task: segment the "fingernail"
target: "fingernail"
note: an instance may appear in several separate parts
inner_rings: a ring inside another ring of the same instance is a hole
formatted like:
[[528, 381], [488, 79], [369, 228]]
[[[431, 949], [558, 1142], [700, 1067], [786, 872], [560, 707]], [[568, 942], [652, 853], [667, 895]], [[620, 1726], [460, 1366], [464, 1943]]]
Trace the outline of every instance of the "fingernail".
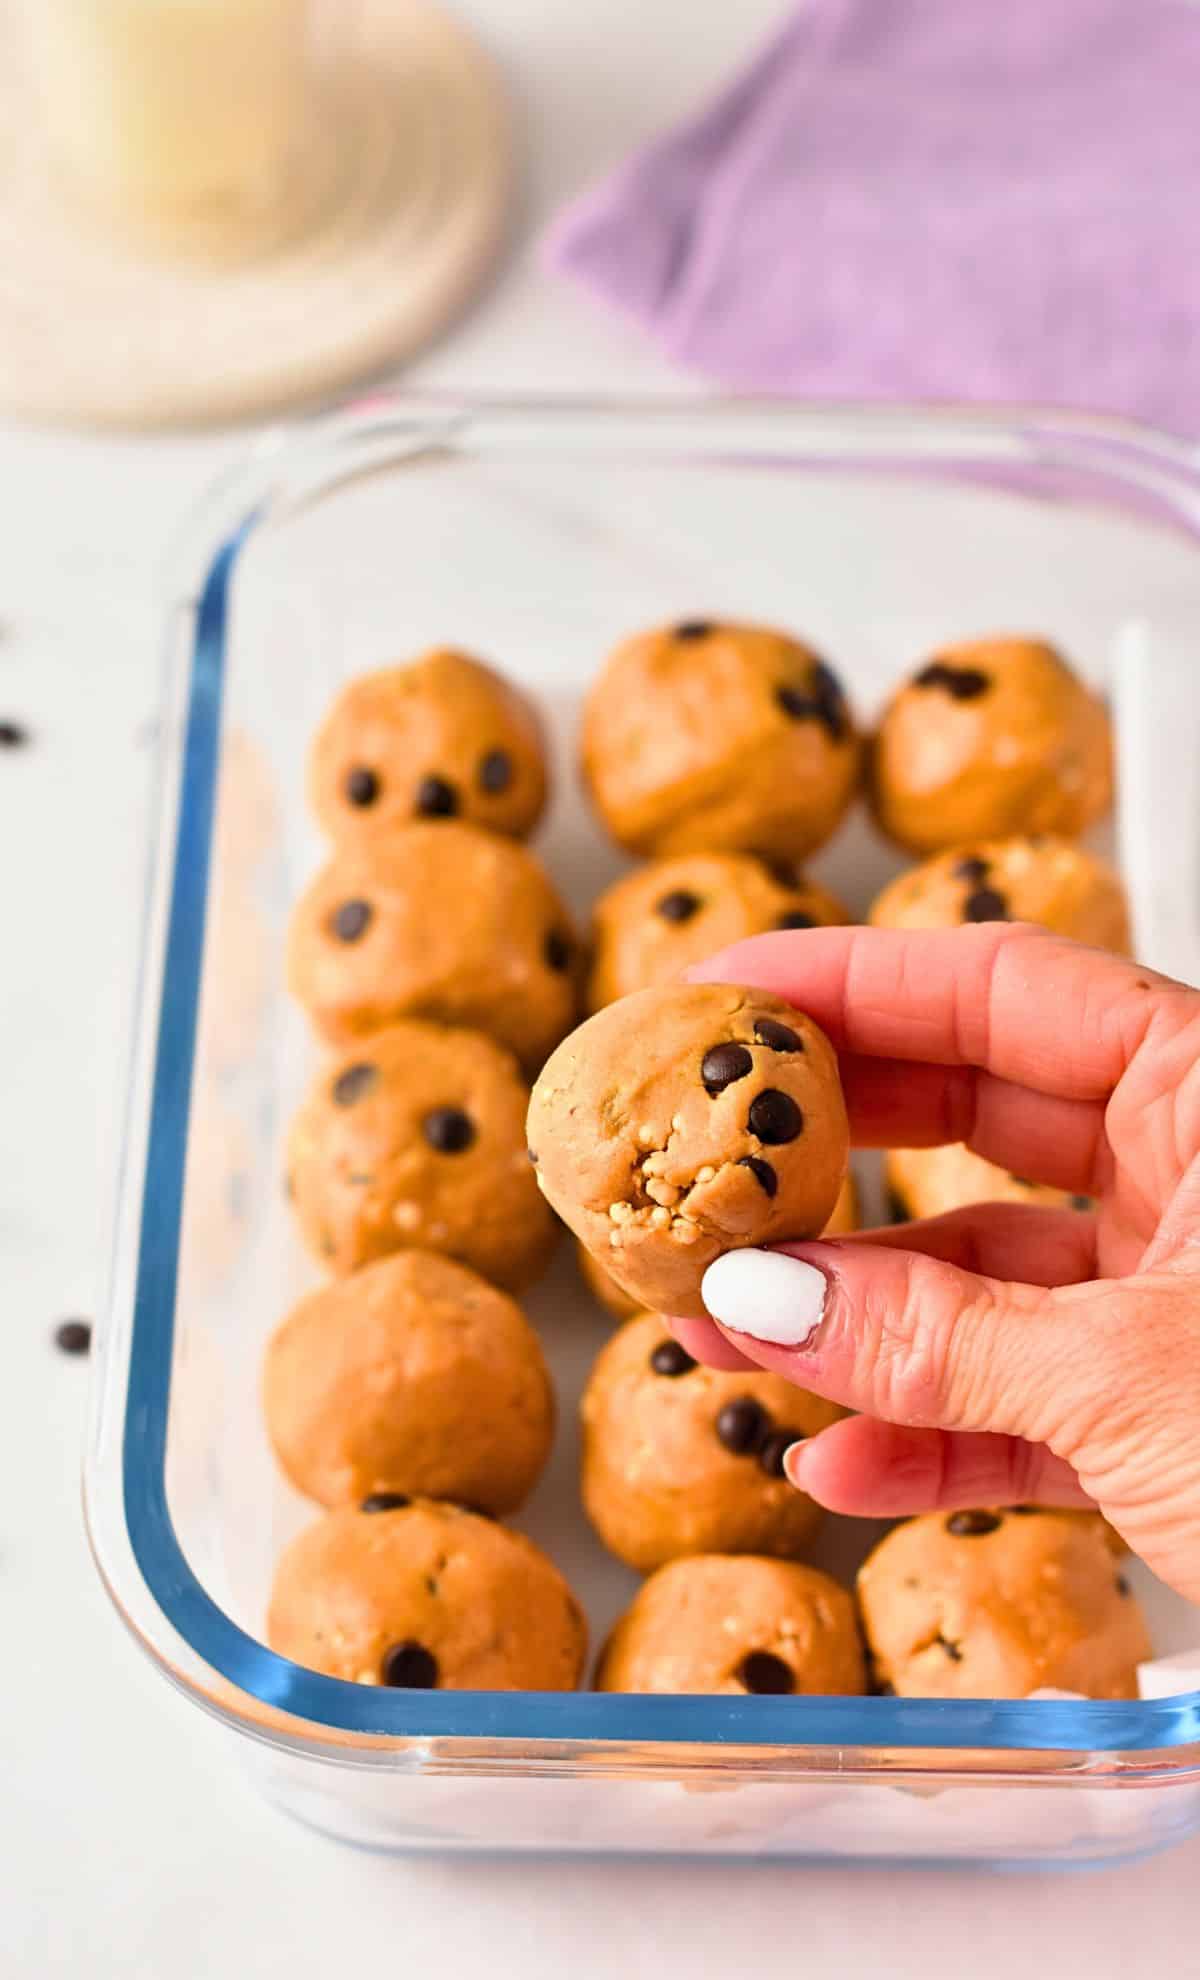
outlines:
[[702, 1295], [708, 1311], [723, 1327], [769, 1344], [796, 1348], [805, 1346], [817, 1329], [823, 1312], [828, 1284], [822, 1272], [810, 1264], [783, 1253], [758, 1249], [743, 1249], [724, 1254], [707, 1269], [702, 1282]]
[[798, 1489], [804, 1489], [804, 1459], [807, 1446], [804, 1441], [797, 1441], [789, 1446], [784, 1454], [783, 1464], [785, 1474], [791, 1484]]

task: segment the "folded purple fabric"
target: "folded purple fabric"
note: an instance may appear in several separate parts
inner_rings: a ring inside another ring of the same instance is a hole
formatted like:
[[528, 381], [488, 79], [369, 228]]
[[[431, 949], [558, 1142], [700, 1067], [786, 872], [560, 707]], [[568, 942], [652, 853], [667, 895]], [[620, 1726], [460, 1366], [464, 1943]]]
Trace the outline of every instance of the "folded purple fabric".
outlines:
[[1019, 401], [1126, 412], [1191, 435], [1200, 430], [1200, 7], [1189, 0], [806, 0], [749, 69], [695, 119], [642, 151], [559, 219], [546, 245], [550, 260], [638, 319], [681, 364], [730, 386], [808, 396]]

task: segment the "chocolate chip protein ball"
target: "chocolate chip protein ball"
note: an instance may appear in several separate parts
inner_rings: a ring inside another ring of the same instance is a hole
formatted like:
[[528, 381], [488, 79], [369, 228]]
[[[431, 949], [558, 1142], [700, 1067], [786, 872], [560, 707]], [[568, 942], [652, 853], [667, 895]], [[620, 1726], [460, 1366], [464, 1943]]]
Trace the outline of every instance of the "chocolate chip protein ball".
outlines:
[[949, 927], [996, 920], [1033, 922], [1076, 941], [1120, 953], [1128, 953], [1130, 934], [1125, 893], [1120, 879], [1108, 863], [1071, 841], [1044, 835], [978, 843], [935, 856], [891, 882], [876, 899], [867, 918], [874, 926], [900, 929]]
[[586, 1651], [586, 1625], [580, 1608], [559, 1570], [525, 1537], [455, 1505], [383, 1494], [363, 1506], [330, 1511], [291, 1542], [278, 1562], [267, 1618], [267, 1641], [277, 1653], [318, 1672], [341, 1679], [407, 1689], [572, 1690], [579, 1681]]
[[298, 1489], [324, 1505], [356, 1504], [382, 1492], [445, 1498], [497, 1515], [512, 1512], [529, 1496], [546, 1462], [553, 1435], [555, 1397], [537, 1336], [514, 1301], [459, 1264], [435, 1254], [410, 1250], [384, 1259], [310, 1294], [295, 1307], [269, 1341], [263, 1369], [263, 1402], [268, 1434], [283, 1469]]
[[686, 984], [646, 990], [621, 1000], [588, 1019], [552, 1056], [533, 1089], [527, 1134], [540, 1185], [552, 1206], [623, 1289], [655, 1312], [703, 1313], [699, 1284], [710, 1262], [728, 1250], [818, 1234], [833, 1212], [847, 1167], [848, 1129], [835, 1056], [817, 1025], [771, 994], [725, 985]]
[[596, 1688], [602, 1691], [688, 1694], [859, 1695], [866, 1689], [864, 1661], [851, 1597], [824, 1573], [796, 1563], [752, 1556], [703, 1555], [671, 1562], [648, 1579], [609, 1637], [597, 1669]]
[[1053, 647], [1034, 638], [992, 637], [949, 648], [935, 655], [900, 689], [885, 709], [873, 746], [871, 794], [877, 821], [888, 836], [918, 855], [1021, 832], [1078, 835], [1111, 808], [1113, 777], [1109, 718], [1101, 700], [1087, 688]]
[[332, 1060], [321, 1073], [292, 1123], [287, 1147], [287, 1185], [303, 1235], [317, 1258], [338, 1277], [401, 1249], [433, 1250], [455, 1258], [509, 1291], [521, 1291], [541, 1273], [554, 1243], [555, 1223], [538, 1189], [523, 1137], [528, 1090], [510, 1053], [478, 1033], [410, 1020], [391, 1027]]
[[369, 849], [342, 850], [309, 887], [293, 915], [288, 954], [289, 986], [322, 1034], [337, 1045], [367, 1036], [401, 1017], [414, 1016], [478, 1028], [511, 1048], [532, 1072], [573, 1023], [577, 1009], [577, 948], [568, 912], [539, 863], [521, 845], [454, 821], [408, 825]]
[[677, 980], [686, 969], [736, 941], [773, 930], [840, 925], [852, 920], [847, 909], [831, 895], [784, 867], [771, 869], [752, 855], [700, 853], [652, 863], [624, 877], [602, 895], [594, 905], [587, 1005], [592, 1012], [632, 991]]
[[638, 634], [619, 646], [604, 665], [588, 697], [583, 719], [582, 756], [585, 779], [599, 817], [618, 843], [635, 854], [661, 856], [698, 851], [740, 851], [803, 858], [831, 837], [852, 798], [858, 780], [859, 745], [849, 708], [836, 676], [810, 649], [780, 631], [740, 624], [692, 620]]
[[899, 1695], [1022, 1698], [1043, 1687], [1074, 1691], [1100, 1700], [1137, 1697], [1136, 1667], [1152, 1654], [1143, 1616], [1098, 1518], [1033, 1509], [1006, 1511], [979, 1510], [929, 1514], [903, 1523], [882, 1540], [859, 1571], [858, 1592], [863, 1622], [878, 1681]]
[[821, 1522], [820, 1508], [788, 1483], [782, 1467], [785, 1450], [838, 1420], [844, 1411], [772, 1374], [716, 1371], [693, 1362], [657, 1314], [641, 1314], [616, 1331], [595, 1362], [581, 1402], [583, 1442], [582, 1496], [589, 1519], [608, 1550], [644, 1573], [680, 1555], [754, 1553], [788, 1557], [803, 1554]]
[[932, 1148], [889, 1151], [885, 1161], [885, 1178], [890, 1208], [894, 1221], [934, 1217], [976, 1204], [1002, 1202], [1084, 1211], [1092, 1209], [1092, 1199], [1033, 1182], [992, 1164], [962, 1144], [949, 1144]]
[[[582, 1277], [595, 1299], [619, 1321], [627, 1320], [641, 1310], [639, 1302], [621, 1288], [601, 1263], [580, 1243], [576, 1244], [577, 1260]], [[845, 1235], [859, 1228], [858, 1194], [853, 1174], [847, 1171], [833, 1212], [822, 1234], [828, 1236]]]
[[492, 668], [453, 648], [435, 648], [406, 664], [388, 667], [352, 680], [337, 697], [314, 740], [308, 771], [313, 809], [327, 832], [338, 843], [361, 847], [416, 819], [461, 818], [484, 828], [522, 839], [535, 828], [548, 793], [545, 753], [540, 724], [532, 703]]

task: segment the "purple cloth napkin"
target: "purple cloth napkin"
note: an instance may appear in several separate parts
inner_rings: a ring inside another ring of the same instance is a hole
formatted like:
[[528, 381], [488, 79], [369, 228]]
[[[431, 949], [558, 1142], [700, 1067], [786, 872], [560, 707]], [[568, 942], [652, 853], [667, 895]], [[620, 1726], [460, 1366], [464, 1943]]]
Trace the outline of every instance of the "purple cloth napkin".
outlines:
[[734, 387], [811, 396], [1022, 401], [1129, 413], [1179, 431], [1200, 435], [1200, 7], [1187, 0], [806, 0], [747, 71], [691, 122], [648, 146], [560, 218], [547, 243], [550, 260], [638, 319], [680, 364]]

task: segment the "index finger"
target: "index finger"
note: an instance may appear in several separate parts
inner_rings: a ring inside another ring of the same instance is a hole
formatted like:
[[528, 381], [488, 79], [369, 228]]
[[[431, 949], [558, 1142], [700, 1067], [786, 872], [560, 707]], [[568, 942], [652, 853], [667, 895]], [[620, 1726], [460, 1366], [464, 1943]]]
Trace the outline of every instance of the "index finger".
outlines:
[[991, 923], [953, 929], [905, 930], [847, 927], [773, 933], [735, 944], [687, 973], [692, 980], [738, 983], [772, 991], [813, 1017], [840, 1052], [949, 1066], [972, 1066], [1043, 1093], [1088, 1101], [1110, 1096], [1165, 997], [1196, 995], [1130, 961], [1081, 946], [1027, 925]]

